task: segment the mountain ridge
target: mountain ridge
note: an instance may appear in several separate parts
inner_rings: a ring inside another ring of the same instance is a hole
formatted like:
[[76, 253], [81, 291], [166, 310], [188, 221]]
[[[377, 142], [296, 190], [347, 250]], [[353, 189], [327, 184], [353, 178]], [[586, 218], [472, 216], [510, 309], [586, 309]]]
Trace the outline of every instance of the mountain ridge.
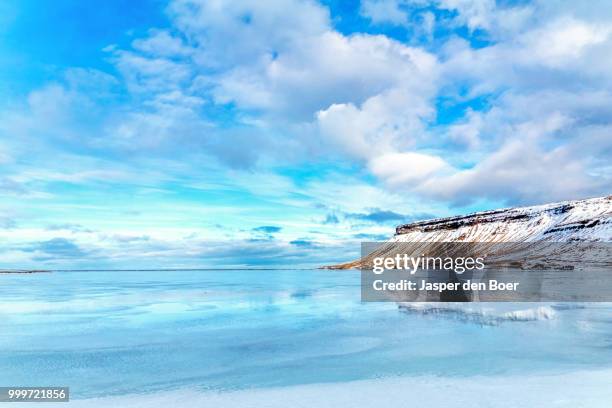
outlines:
[[[602, 197], [567, 201], [533, 206], [508, 208], [478, 212], [470, 214], [421, 221], [397, 226], [395, 234], [387, 243], [435, 243], [452, 242], [505, 243], [558, 242], [566, 243], [575, 242], [612, 243], [612, 195]], [[364, 264], [364, 260], [360, 259], [352, 262], [325, 267], [329, 269], [345, 269], [358, 268]]]
[[533, 206], [509, 208], [479, 212], [466, 215], [441, 218], [411, 223], [398, 226], [394, 237], [399, 241], [408, 242], [412, 240], [419, 242], [424, 240], [438, 242], [518, 242], [527, 242], [539, 239], [564, 242], [568, 240], [612, 241], [612, 195], [587, 199], [566, 201]]

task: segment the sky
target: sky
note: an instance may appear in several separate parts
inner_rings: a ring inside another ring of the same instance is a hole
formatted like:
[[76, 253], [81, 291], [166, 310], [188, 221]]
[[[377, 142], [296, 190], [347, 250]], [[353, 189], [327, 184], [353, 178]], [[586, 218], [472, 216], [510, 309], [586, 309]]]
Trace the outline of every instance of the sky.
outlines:
[[76, 0], [11, 0], [0, 2], [0, 268], [44, 268], [48, 269], [314, 266], [356, 259], [362, 241], [382, 240], [391, 235], [398, 224], [495, 208], [610, 195], [612, 183], [612, 9], [606, 1], [381, 0], [343, 1], [106, 0], [95, 4]]

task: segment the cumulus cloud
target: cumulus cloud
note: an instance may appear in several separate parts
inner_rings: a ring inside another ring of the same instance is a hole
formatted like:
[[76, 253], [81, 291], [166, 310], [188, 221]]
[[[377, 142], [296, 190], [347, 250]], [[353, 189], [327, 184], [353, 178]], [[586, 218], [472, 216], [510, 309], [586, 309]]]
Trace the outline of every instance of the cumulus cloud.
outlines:
[[372, 159], [369, 163], [369, 167], [372, 173], [386, 182], [391, 185], [401, 185], [408, 186], [413, 182], [416, 186], [432, 175], [441, 172], [450, 166], [442, 159], [438, 156], [412, 152], [405, 152], [403, 153], [391, 153], [378, 156]]
[[[580, 188], [561, 188], [549, 198], [601, 192], [607, 184], [590, 176], [601, 173], [601, 156], [573, 155], [570, 166], [558, 160], [560, 143], [576, 145], [577, 135], [604, 143], [591, 127], [598, 125], [600, 135], [609, 121], [610, 87], [608, 72], [612, 69], [611, 32], [606, 17], [588, 15], [570, 4], [553, 9], [539, 2], [500, 5], [490, 0], [405, 0], [363, 1], [360, 12], [374, 23], [407, 24], [418, 15], [428, 27], [428, 37], [433, 40], [435, 24], [467, 28], [469, 33], [481, 30], [489, 42], [473, 48], [468, 36], [447, 36], [436, 50], [402, 42], [381, 34], [343, 34], [335, 29], [327, 8], [312, 1], [293, 0], [279, 3], [175, 0], [167, 7], [173, 29], [151, 29], [146, 37], [136, 38], [127, 50], [110, 45], [107, 49], [124, 82], [140, 104], [107, 122], [110, 142], [127, 149], [183, 147], [192, 151], [199, 149], [234, 167], [251, 168], [264, 154], [277, 160], [305, 160], [297, 151], [324, 150], [361, 165], [389, 189], [404, 189], [430, 198], [465, 201], [469, 195], [511, 201], [521, 196], [522, 202], [546, 198], [526, 188], [535, 178], [499, 178], [499, 188], [451, 188], [441, 195], [439, 185], [468, 185], [478, 172], [509, 164], [500, 159], [515, 141], [524, 139], [533, 154], [548, 158], [549, 171], [581, 171], [575, 177], [586, 184]], [[49, 123], [59, 123], [82, 102], [78, 86], [53, 84], [29, 95], [31, 113]], [[485, 96], [489, 102], [485, 109], [468, 107], [460, 118], [438, 126], [438, 100], [460, 103]], [[85, 82], [77, 78], [92, 77], [109, 88], [117, 79], [94, 72], [74, 71], [68, 84]], [[232, 106], [232, 129], [225, 126], [207, 111]], [[553, 133], [536, 124], [555, 116], [564, 120]], [[507, 197], [502, 194], [512, 184], [524, 192]], [[580, 85], [570, 79], [579, 78]]]
[[[436, 41], [437, 48], [402, 42], [387, 35], [359, 33], [347, 35], [336, 30], [327, 7], [312, 1], [245, 2], [176, 0], [168, 5], [171, 28], [150, 30], [146, 36], [134, 39], [130, 48], [106, 47], [120, 75], [116, 77], [93, 70], [72, 69], [62, 83], [53, 83], [31, 93], [28, 99], [31, 121], [12, 118], [13, 129], [42, 123], [66, 140], [79, 141], [88, 120], [79, 120], [82, 111], [89, 120], [98, 100], [116, 88], [118, 79], [132, 93], [134, 104], [117, 115], [109, 115], [97, 137], [88, 135], [87, 140], [128, 150], [202, 152], [236, 168], [251, 168], [261, 159], [305, 161], [313, 151], [325, 152], [359, 164], [388, 188], [408, 190], [429, 198], [442, 198], [434, 181], [447, 186], [450, 180], [477, 180], [466, 176], [495, 165], [514, 142], [525, 139], [533, 154], [558, 158], [559, 144], [578, 146], [589, 140], [605, 148], [603, 134], [610, 121], [611, 83], [608, 73], [612, 70], [610, 14], [593, 12], [570, 2], [553, 8], [545, 3], [497, 4], [491, 0], [364, 0], [359, 11], [374, 23], [410, 24], [418, 15], [428, 27], [428, 39]], [[565, 196], [605, 190], [606, 182], [590, 176], [602, 173], [603, 153], [589, 156], [583, 148], [570, 158], [571, 168], [558, 160], [548, 160], [551, 173], [575, 168], [584, 188], [566, 188]], [[458, 104], [468, 103], [462, 115], [447, 123], [439, 124], [439, 99]], [[451, 189], [452, 194], [500, 199], [510, 202], [501, 188]], [[441, 23], [447, 31], [455, 27], [467, 27], [468, 33], [437, 38], [433, 27]], [[554, 116], [564, 120], [553, 133], [535, 124]], [[546, 197], [525, 191], [518, 195], [525, 201], [564, 196], [561, 191]], [[473, 98], [488, 98], [487, 107], [468, 106]], [[515, 190], [533, 182], [519, 177]], [[475, 48], [469, 40], [483, 38], [488, 41]], [[219, 124], [218, 111], [231, 115]], [[511, 178], [498, 179], [508, 189]]]
[[[373, 144], [406, 145], [422, 132], [422, 120], [435, 112], [428, 103], [435, 91], [436, 58], [424, 50], [406, 45], [382, 35], [357, 34], [346, 36], [333, 29], [327, 8], [313, 2], [296, 0], [274, 5], [257, 2], [208, 2], [183, 0], [170, 3], [170, 15], [182, 38], [189, 38], [188, 43], [166, 32], [152, 32], [149, 38], [136, 40], [131, 50], [111, 49], [115, 60], [132, 90], [152, 92], [148, 104], [153, 106], [161, 93], [173, 92], [216, 105], [234, 105], [244, 113], [238, 120], [267, 132], [289, 133], [289, 137], [312, 139], [312, 131], [298, 131], [297, 126], [308, 130], [308, 125], [315, 117], [324, 141], [350, 156], [362, 156]], [[172, 123], [191, 124], [198, 123], [194, 118], [183, 115], [174, 118], [170, 113], [185, 104], [174, 100], [171, 105], [147, 115], [140, 113], [134, 117], [140, 125], [122, 124], [118, 133], [128, 135], [128, 140], [133, 140], [133, 135], [156, 134], [146, 128], [162, 129], [162, 134], [173, 137], [190, 132], [183, 128], [175, 129]], [[168, 42], [170, 48], [183, 57], [173, 59], [164, 55]], [[201, 127], [190, 133], [205, 134], [206, 140], [211, 132]], [[354, 133], [341, 128], [356, 122]], [[274, 144], [278, 145], [283, 137], [276, 137]], [[190, 107], [184, 113], [196, 112]], [[304, 139], [302, 148], [310, 142]], [[163, 131], [171, 125], [172, 131]]]
[[[431, 132], [425, 137], [444, 140], [445, 147], [440, 150], [419, 150], [419, 142], [410, 149], [400, 148], [389, 154], [371, 150], [375, 158], [368, 161], [368, 169], [389, 187], [399, 189], [408, 189], [423, 196], [465, 204], [483, 197], [511, 204], [574, 198], [607, 193], [611, 186], [605, 163], [610, 147], [601, 137], [612, 121], [610, 92], [612, 85], [608, 73], [612, 68], [610, 16], [598, 2], [587, 8], [570, 2], [557, 3], [554, 8], [545, 2], [500, 5], [488, 0], [469, 1], [459, 0], [411, 1], [398, 0], [393, 2], [364, 1], [362, 13], [374, 4], [389, 11], [388, 23], [405, 24], [410, 15], [425, 7], [454, 12], [451, 24], [464, 26], [471, 31], [480, 30], [489, 43], [473, 48], [468, 38], [448, 38], [439, 51], [440, 87], [437, 94], [458, 102], [486, 96], [488, 102], [484, 109], [466, 109], [464, 116]], [[407, 157], [402, 161], [402, 154], [426, 154], [420, 172], [413, 170]], [[380, 22], [385, 16], [369, 15], [373, 21]], [[398, 18], [397, 11], [404, 13], [407, 18]], [[601, 13], [593, 13], [601, 7]]]
[[[571, 149], [560, 147], [547, 151], [543, 151], [531, 142], [522, 140], [510, 142], [471, 169], [458, 171], [447, 177], [432, 177], [416, 189], [424, 193], [461, 204], [469, 203], [475, 197], [486, 197], [492, 199], [503, 197], [511, 202], [522, 203], [533, 202], [534, 197], [543, 197], [548, 201], [563, 200], [569, 197], [588, 197], [599, 193], [609, 186], [609, 180], [589, 176], [582, 161], [573, 158]], [[551, 170], [564, 175], [563, 177], [552, 177]]]
[[581, 21], [571, 17], [562, 17], [541, 28], [529, 32], [520, 39], [527, 45], [528, 54], [524, 57], [534, 56], [548, 66], [559, 67], [576, 60], [583, 56], [589, 49], [605, 42], [612, 32], [612, 28], [606, 25]]
[[454, 23], [467, 26], [470, 30], [481, 29], [487, 29], [490, 27], [496, 7], [494, 0], [363, 0], [361, 4], [361, 14], [368, 18], [374, 23], [380, 24], [385, 23], [399, 25], [408, 24], [411, 15], [420, 9], [429, 8], [435, 8], [456, 13], [454, 17]]
[[[254, 219], [244, 226], [235, 214], [222, 224], [236, 222], [246, 253], [255, 253], [252, 241], [264, 241], [270, 255], [280, 246], [293, 257], [300, 241], [321, 243], [316, 229], [340, 230], [337, 224], [403, 222], [417, 214], [444, 214], [448, 205], [466, 206], [480, 200], [511, 205], [575, 198], [608, 193], [612, 184], [609, 160], [612, 149], [612, 13], [606, 2], [496, 2], [492, 0], [362, 0], [358, 12], [372, 23], [365, 31], [356, 25], [351, 32], [330, 16], [330, 7], [311, 0], [233, 1], [170, 0], [167, 7], [168, 25], [136, 34], [128, 44], [105, 47], [109, 72], [87, 68], [70, 68], [51, 81], [29, 91], [23, 100], [0, 112], [0, 162], [4, 167], [0, 182], [2, 199], [52, 198], [50, 186], [65, 188], [77, 196], [74, 186], [137, 186], [148, 194], [174, 194], [177, 201], [193, 199], [194, 192], [217, 192], [219, 206], [233, 206], [229, 201], [256, 205], [300, 208], [299, 216], [311, 220], [275, 231], [277, 220]], [[143, 246], [151, 256], [182, 253], [175, 245], [149, 236], [142, 231], [99, 233], [116, 254], [123, 254], [120, 246]], [[35, 250], [43, 256], [48, 249], [63, 257], [82, 243], [46, 240]], [[44, 225], [71, 237], [88, 233], [64, 222], [46, 220]], [[190, 253], [208, 254], [195, 244]], [[349, 231], [348, 235], [378, 231]]]
[[362, 15], [368, 18], [375, 23], [382, 23], [405, 24], [408, 20], [406, 12], [401, 9], [402, 2], [397, 0], [365, 0], [361, 2], [361, 7], [360, 11]]
[[132, 44], [135, 49], [154, 56], [170, 58], [175, 57], [186, 57], [192, 54], [193, 50], [185, 44], [181, 38], [177, 37], [165, 30], [152, 30], [149, 37], [134, 40]]
[[298, 120], [310, 120], [315, 113], [340, 104], [358, 106], [364, 103], [371, 97], [396, 87], [400, 82], [414, 100], [413, 104], [419, 104], [419, 92], [432, 80], [427, 78], [435, 59], [421, 50], [413, 49], [383, 36], [357, 35], [348, 37], [330, 29], [309, 37], [298, 36], [299, 42], [289, 45], [282, 51], [276, 51], [273, 58], [264, 54], [247, 63], [243, 61], [216, 78], [216, 86], [212, 89], [215, 101], [223, 103], [233, 102], [246, 109], [256, 110], [278, 118]]

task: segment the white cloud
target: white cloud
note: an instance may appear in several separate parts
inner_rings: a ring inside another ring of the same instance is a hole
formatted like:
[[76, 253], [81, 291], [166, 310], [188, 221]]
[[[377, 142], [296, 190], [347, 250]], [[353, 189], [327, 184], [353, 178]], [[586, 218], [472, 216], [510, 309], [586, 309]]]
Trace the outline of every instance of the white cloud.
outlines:
[[364, 103], [362, 107], [358, 108], [351, 104], [334, 104], [329, 108], [318, 113], [317, 117], [322, 136], [327, 137], [343, 151], [358, 159], [367, 159], [402, 149], [409, 148], [423, 132], [423, 119], [432, 113], [430, 107], [422, 97], [405, 93], [400, 90], [395, 91], [375, 96]]
[[459, 171], [448, 177], [433, 177], [417, 188], [417, 191], [463, 205], [476, 197], [484, 197], [492, 199], [503, 199], [516, 203], [542, 202], [568, 199], [572, 197], [582, 197], [598, 194], [605, 185], [605, 180], [590, 177], [586, 174], [583, 161], [579, 158], [573, 157], [571, 149], [560, 147], [545, 152], [534, 143], [523, 140], [508, 143], [471, 169]]
[[495, 9], [495, 0], [438, 0], [437, 5], [439, 8], [458, 12], [458, 21], [467, 26], [471, 31], [479, 28], [484, 29], [490, 29], [493, 18], [492, 15]]
[[[463, 206], [477, 200], [512, 205], [609, 194], [612, 184], [610, 161], [612, 153], [612, 10], [606, 2], [520, 2], [520, 6], [489, 0], [362, 1], [361, 13], [374, 23], [366, 33], [345, 34], [336, 29], [327, 8], [311, 0], [223, 1], [175, 0], [168, 6], [169, 28], [153, 29], [124, 49], [113, 46], [105, 48], [119, 76], [82, 68], [67, 69], [65, 76], [30, 92], [24, 101], [0, 112], [3, 208], [19, 208], [19, 228], [0, 231], [0, 239], [20, 244], [66, 238], [89, 254], [105, 254], [121, 263], [135, 253], [172, 264], [178, 258], [192, 257], [190, 262], [199, 263], [208, 243], [227, 248], [227, 242], [207, 240], [211, 236], [245, 240], [244, 248], [253, 251], [251, 227], [282, 224], [283, 230], [268, 248], [271, 258], [293, 241], [355, 238], [356, 220], [343, 215], [381, 213], [447, 215], [449, 203]], [[395, 39], [371, 32], [388, 30], [378, 23], [404, 25], [407, 38]], [[83, 224], [84, 231], [48, 230], [49, 220]], [[99, 197], [101, 186], [119, 188], [109, 204]], [[27, 263], [25, 252], [8, 247], [8, 260]], [[69, 183], [70, 194], [50, 194], [57, 183]], [[320, 226], [328, 213], [337, 218], [339, 224]], [[366, 232], [379, 234], [387, 231], [369, 226]], [[13, 216], [0, 222], [13, 226]]]
[[32, 92], [28, 96], [28, 104], [32, 114], [38, 119], [51, 124], [55, 124], [64, 121], [74, 106], [74, 98], [77, 96], [58, 84], [51, 84]]
[[612, 29], [609, 25], [594, 24], [582, 21], [569, 17], [562, 17], [543, 27], [526, 33], [520, 40], [525, 46], [524, 59], [533, 58], [553, 67], [560, 67], [581, 57], [589, 48], [602, 43], [609, 39]]
[[[121, 72], [127, 85], [132, 92], [166, 92], [176, 90], [188, 83], [192, 76], [191, 67], [186, 63], [182, 62], [178, 62], [168, 58], [155, 56], [140, 55], [135, 52], [120, 50], [113, 50], [113, 58], [119, 71]], [[164, 47], [153, 54], [157, 55], [164, 55]]]
[[401, 2], [397, 0], [365, 0], [361, 2], [361, 14], [369, 18], [375, 23], [391, 23], [399, 25], [407, 23], [408, 21], [406, 13], [400, 8]]
[[259, 1], [255, 0], [233, 1], [175, 0], [168, 7], [175, 26], [196, 44], [197, 54], [193, 57], [200, 66], [222, 69], [238, 65], [257, 63], [261, 56], [289, 52], [305, 40], [325, 33], [329, 27], [329, 11], [313, 1], [303, 0], [281, 0]]
[[[484, 30], [496, 36], [523, 25], [525, 21], [532, 13], [531, 7], [526, 5], [501, 7], [493, 0], [363, 0], [361, 4], [361, 14], [368, 18], [375, 24], [387, 23], [397, 25], [412, 26], [416, 23], [414, 17], [429, 9], [434, 8], [442, 12], [441, 22], [450, 28], [459, 27], [467, 27], [470, 32], [477, 30]], [[424, 27], [431, 25], [434, 14], [430, 12], [424, 12], [431, 14], [425, 18]], [[446, 16], [450, 13], [451, 17]]]
[[[168, 7], [176, 32], [152, 31], [148, 38], [135, 40], [131, 51], [114, 50], [118, 65], [134, 89], [153, 93], [146, 102], [154, 111], [132, 113], [132, 120], [119, 129], [119, 134], [155, 135], [155, 129], [167, 129], [152, 138], [164, 138], [168, 135], [206, 133], [205, 126], [177, 127], [175, 123], [197, 123], [196, 104], [233, 105], [242, 114], [236, 119], [265, 133], [283, 134], [272, 145], [281, 145], [283, 139], [298, 139], [297, 144], [283, 144], [294, 149], [310, 149], [318, 143], [360, 164], [389, 188], [408, 189], [427, 197], [449, 200], [468, 200], [468, 196], [525, 201], [543, 199], [536, 187], [544, 189], [545, 175], [577, 171], [570, 179], [575, 181], [546, 190], [551, 198], [601, 191], [606, 185], [588, 175], [601, 172], [602, 153], [589, 156], [583, 153], [568, 157], [566, 145], [578, 146], [577, 135], [597, 143], [604, 143], [587, 129], [594, 123], [605, 124], [611, 122], [609, 72], [612, 68], [609, 21], [587, 15], [571, 4], [554, 10], [542, 3], [498, 6], [493, 0], [363, 1], [360, 12], [376, 23], [406, 24], [422, 16], [426, 38], [434, 39], [434, 25], [443, 24], [447, 29], [463, 25], [472, 33], [479, 29], [492, 44], [473, 49], [468, 41], [450, 36], [436, 54], [380, 35], [362, 34], [344, 35], [333, 29], [327, 8], [313, 2], [293, 0], [288, 3], [176, 0]], [[435, 99], [441, 96], [457, 104], [475, 97], [489, 97], [490, 107], [466, 109], [463, 117], [446, 125], [432, 126], [436, 116]], [[437, 21], [430, 8], [453, 12], [451, 20]], [[163, 104], [161, 95], [181, 95], [178, 104]], [[516, 146], [522, 142], [531, 151], [521, 159]], [[503, 167], [516, 170], [509, 177]], [[579, 77], [580, 85], [571, 81]]]
[[233, 102], [246, 109], [258, 109], [269, 115], [297, 120], [310, 120], [317, 111], [326, 109], [333, 104], [351, 103], [357, 105], [362, 104], [369, 98], [399, 86], [410, 87], [413, 93], [431, 83], [435, 58], [420, 50], [408, 47], [382, 36], [358, 35], [347, 37], [331, 30], [316, 36], [303, 37], [299, 44], [274, 58], [263, 55], [253, 61], [243, 62], [217, 78], [218, 82], [213, 92], [216, 101], [224, 103]]
[[[237, 119], [249, 125], [296, 135], [309, 139], [314, 136], [304, 130], [313, 122], [324, 143], [353, 158], [366, 159], [374, 154], [390, 152], [407, 148], [423, 135], [423, 123], [434, 115], [432, 99], [435, 94], [438, 65], [436, 57], [420, 48], [411, 47], [381, 35], [356, 34], [347, 36], [333, 30], [326, 8], [309, 1], [294, 1], [277, 5], [259, 2], [208, 2], [181, 0], [172, 3], [169, 10], [180, 36], [152, 30], [150, 38], [135, 40], [131, 51], [113, 50], [118, 66], [134, 91], [150, 93], [147, 105], [153, 106], [161, 93], [175, 93], [220, 105], [232, 104], [245, 113]], [[118, 127], [117, 135], [132, 141], [135, 136], [156, 140], [171, 135], [190, 133], [188, 129], [174, 130], [172, 113], [179, 108], [168, 107], [150, 112], [136, 112], [129, 114], [132, 118]], [[164, 57], [167, 43], [172, 55], [180, 53], [185, 57], [177, 60]], [[180, 123], [196, 123], [197, 119], [178, 115]], [[189, 46], [177, 37], [189, 38]]]
[[[422, 17], [424, 36], [434, 41], [426, 47], [373, 34], [343, 34], [335, 29], [327, 8], [313, 1], [219, 1], [175, 0], [169, 5], [170, 29], [149, 31], [147, 36], [135, 39], [129, 49], [107, 48], [130, 93], [130, 103], [104, 117], [99, 134], [88, 134], [87, 120], [101, 104], [96, 104], [117, 86], [116, 78], [97, 72], [73, 69], [64, 82], [48, 85], [30, 94], [27, 114], [10, 116], [0, 126], [37, 135], [49, 128], [66, 139], [85, 140], [88, 147], [117, 149], [130, 152], [204, 152], [234, 166], [250, 167], [262, 161], [268, 165], [325, 160], [343, 159], [374, 176], [382, 185], [442, 200], [467, 200], [469, 196], [526, 201], [603, 192], [611, 185], [603, 175], [610, 144], [605, 135], [612, 126], [612, 48], [611, 13], [594, 13], [570, 2], [554, 8], [544, 2], [502, 6], [491, 0], [363, 1], [361, 12], [376, 23], [410, 24]], [[570, 171], [579, 172], [566, 177], [571, 181], [548, 189], [545, 175], [565, 174]], [[440, 101], [463, 106], [449, 120], [439, 108]], [[442, 39], [434, 37], [459, 26], [468, 28]], [[487, 100], [480, 106], [471, 106], [473, 97]], [[490, 41], [473, 48], [469, 39]], [[517, 151], [520, 144], [530, 151], [522, 157]], [[89, 81], [97, 84], [94, 90], [85, 87]]]
[[430, 176], [440, 172], [448, 168], [448, 164], [441, 158], [436, 156], [420, 153], [406, 152], [404, 153], [394, 153], [386, 154], [376, 157], [369, 162], [368, 166], [372, 173], [383, 180], [388, 184], [394, 186], [410, 186], [412, 183], [416, 188], [423, 183]]
[[448, 213], [445, 205], [431, 202], [425, 203], [420, 200], [407, 189], [396, 189], [392, 191], [388, 189], [367, 183], [356, 177], [350, 177], [337, 175], [323, 180], [310, 181], [303, 189], [304, 194], [312, 198], [314, 202], [319, 203], [331, 210], [346, 213], [359, 213], [369, 208], [382, 208], [404, 214], [433, 213], [443, 215]]
[[476, 112], [471, 109], [468, 109], [465, 115], [465, 120], [458, 123], [453, 124], [448, 127], [448, 135], [451, 140], [459, 143], [471, 148], [477, 148], [480, 144], [481, 133], [483, 126], [483, 118], [481, 112]]
[[148, 38], [140, 39], [133, 40], [132, 46], [137, 50], [159, 57], [185, 57], [191, 55], [193, 51], [192, 49], [184, 44], [183, 40], [174, 36], [167, 31], [161, 30], [153, 30]]

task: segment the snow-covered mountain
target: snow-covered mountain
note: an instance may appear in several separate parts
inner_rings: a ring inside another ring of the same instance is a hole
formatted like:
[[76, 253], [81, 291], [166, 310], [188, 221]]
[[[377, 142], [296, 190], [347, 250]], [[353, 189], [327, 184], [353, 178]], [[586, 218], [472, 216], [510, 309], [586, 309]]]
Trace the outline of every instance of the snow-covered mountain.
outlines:
[[599, 241], [608, 242], [612, 241], [612, 195], [607, 197], [570, 201], [536, 206], [495, 210], [475, 213], [467, 215], [429, 220], [399, 226], [396, 230], [395, 241], [406, 242], [530, 242], [543, 240], [555, 242], [580, 241]]
[[[428, 220], [398, 226], [395, 234], [382, 249], [376, 251], [377, 257], [395, 251], [404, 243], [442, 243], [449, 242], [486, 243], [498, 248], [501, 243], [523, 243], [522, 251], [526, 248], [525, 243], [532, 247], [544, 248], [547, 243], [564, 243], [553, 247], [554, 253], [563, 253], [565, 258], [579, 259], [577, 252], [582, 251], [584, 246], [571, 245], [576, 243], [595, 244], [612, 243], [612, 196], [562, 202], [528, 207], [512, 208], [480, 212], [467, 215]], [[356, 261], [330, 267], [334, 269], [345, 269], [362, 267], [368, 263], [367, 257]], [[550, 259], [550, 251], [545, 258]], [[604, 259], [610, 253], [606, 252]]]

